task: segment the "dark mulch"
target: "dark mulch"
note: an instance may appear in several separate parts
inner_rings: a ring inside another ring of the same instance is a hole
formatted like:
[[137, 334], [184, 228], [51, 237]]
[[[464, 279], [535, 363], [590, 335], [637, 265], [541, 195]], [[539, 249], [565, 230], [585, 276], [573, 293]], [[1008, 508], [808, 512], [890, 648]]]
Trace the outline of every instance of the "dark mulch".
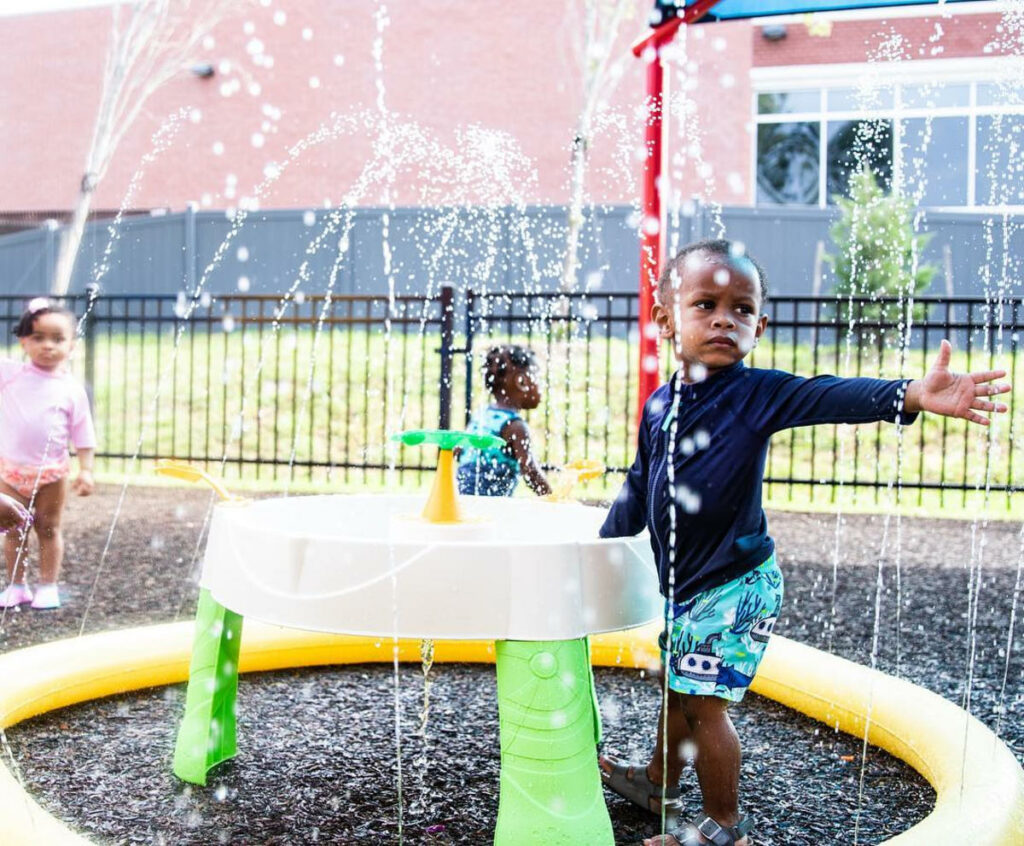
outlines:
[[[205, 789], [182, 785], [170, 773], [170, 756], [183, 699], [183, 686], [124, 695], [54, 712], [6, 731], [17, 769], [34, 796], [49, 810], [102, 843], [259, 843], [274, 844], [399, 842], [436, 844], [489, 842], [497, 807], [498, 750], [493, 668], [450, 665], [431, 670], [430, 709], [424, 732], [419, 730], [424, 686], [419, 668], [402, 667], [397, 681], [389, 665], [288, 671], [242, 677], [239, 700], [240, 755], [215, 771]], [[902, 675], [959, 703], [970, 693], [970, 710], [1001, 735], [1021, 760], [1024, 756], [1024, 664], [1019, 624], [1007, 643], [1021, 552], [1020, 525], [846, 515], [841, 526], [837, 561], [835, 517], [774, 512], [770, 517], [787, 580], [786, 611], [777, 631], [848, 657]], [[57, 612], [9, 612], [1, 618], [0, 649], [6, 650], [58, 637], [192, 616], [196, 592], [192, 580], [210, 497], [197, 490], [129, 489], [112, 535], [109, 528], [122, 491], [109, 488], [69, 506], [65, 607]], [[756, 818], [758, 844], [845, 842], [877, 843], [924, 818], [935, 798], [926, 783], [906, 765], [874, 749], [862, 759], [862, 744], [753, 695], [732, 711], [744, 748], [743, 807]], [[597, 673], [607, 749], [639, 759], [651, 746], [659, 688], [637, 671], [608, 670]], [[650, 818], [614, 797], [608, 799], [617, 839], [628, 843], [654, 831]], [[396, 696], [399, 703], [400, 745], [396, 740]]]

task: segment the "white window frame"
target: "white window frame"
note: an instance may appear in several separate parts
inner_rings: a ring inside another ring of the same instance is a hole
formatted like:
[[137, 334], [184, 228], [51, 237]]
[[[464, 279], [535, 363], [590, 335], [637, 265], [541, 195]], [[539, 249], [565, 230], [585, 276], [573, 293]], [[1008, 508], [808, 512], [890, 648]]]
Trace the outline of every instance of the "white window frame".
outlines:
[[[1024, 115], [1024, 105], [978, 105], [977, 88], [978, 84], [1006, 82], [1014, 85], [1019, 79], [1019, 57], [990, 57], [907, 61], [895, 63], [849, 63], [753, 68], [750, 73], [751, 91], [751, 120], [754, 127], [750, 148], [750, 181], [749, 203], [757, 204], [757, 129], [761, 124], [808, 122], [819, 124], [819, 185], [818, 208], [827, 208], [827, 124], [831, 121], [872, 119], [891, 120], [893, 124], [894, 174], [902, 171], [902, 119], [936, 117], [966, 117], [968, 122], [967, 161], [967, 205], [948, 207], [955, 211], [1023, 212], [1024, 205], [980, 206], [975, 204], [977, 154], [976, 143], [977, 120], [979, 116], [1006, 114]], [[906, 108], [902, 106], [901, 85], [938, 84], [968, 84], [969, 96], [967, 106], [933, 108]], [[867, 87], [894, 89], [893, 107], [875, 110], [826, 111], [826, 99], [828, 91], [856, 87], [861, 80]], [[769, 114], [758, 114], [758, 98], [761, 93], [820, 90], [818, 111]]]

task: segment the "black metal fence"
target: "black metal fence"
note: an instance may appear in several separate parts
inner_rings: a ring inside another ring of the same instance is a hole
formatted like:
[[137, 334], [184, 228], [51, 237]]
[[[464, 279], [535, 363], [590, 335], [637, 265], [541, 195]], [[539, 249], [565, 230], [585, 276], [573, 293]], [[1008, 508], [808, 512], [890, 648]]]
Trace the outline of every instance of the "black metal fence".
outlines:
[[[388, 484], [420, 482], [420, 472], [432, 468], [433, 456], [389, 440], [400, 429], [459, 426], [485, 397], [477, 373], [480, 354], [495, 342], [513, 341], [533, 347], [542, 363], [546, 391], [541, 407], [528, 417], [536, 451], [551, 468], [576, 458], [596, 458], [608, 465], [610, 486], [632, 461], [635, 440], [637, 296], [629, 294], [461, 293], [445, 286], [432, 296], [218, 296], [214, 297], [120, 296], [72, 299], [71, 307], [84, 318], [73, 367], [91, 391], [101, 443], [97, 456], [107, 471], [143, 472], [152, 460], [170, 456], [204, 465], [231, 479]], [[954, 368], [1002, 368], [1017, 378], [1021, 299], [927, 299], [914, 302], [779, 296], [768, 303], [769, 329], [749, 363], [809, 375], [823, 372], [891, 378], [923, 375], [942, 337], [955, 342]], [[979, 489], [1008, 496], [1018, 487], [1014, 443], [1022, 422], [1018, 402], [1010, 395], [1010, 414], [991, 430], [924, 416], [916, 426], [821, 426], [780, 433], [773, 441], [766, 473], [769, 497], [835, 496], [844, 488], [874, 493], [894, 487], [920, 495], [931, 489], [966, 493]], [[0, 298], [0, 331], [7, 335], [26, 303], [24, 296]], [[671, 371], [671, 355], [664, 355], [665, 376]]]

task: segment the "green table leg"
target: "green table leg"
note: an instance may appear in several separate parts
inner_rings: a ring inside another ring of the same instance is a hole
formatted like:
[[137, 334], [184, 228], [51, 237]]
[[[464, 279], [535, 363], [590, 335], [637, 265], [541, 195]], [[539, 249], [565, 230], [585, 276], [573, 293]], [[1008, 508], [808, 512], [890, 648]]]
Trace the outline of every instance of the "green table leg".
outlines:
[[207, 770], [236, 754], [236, 729], [235, 704], [237, 693], [238, 665], [243, 617], [218, 603], [206, 589], [201, 589], [197, 608], [195, 636], [191, 659], [184, 717], [178, 733], [172, 770], [181, 780], [205, 786]]
[[551, 846], [574, 843], [611, 846], [615, 841], [603, 794], [595, 746], [600, 738], [600, 722], [594, 692], [588, 640], [541, 642], [497, 641], [496, 660], [501, 752], [500, 798], [494, 842], [498, 846]]

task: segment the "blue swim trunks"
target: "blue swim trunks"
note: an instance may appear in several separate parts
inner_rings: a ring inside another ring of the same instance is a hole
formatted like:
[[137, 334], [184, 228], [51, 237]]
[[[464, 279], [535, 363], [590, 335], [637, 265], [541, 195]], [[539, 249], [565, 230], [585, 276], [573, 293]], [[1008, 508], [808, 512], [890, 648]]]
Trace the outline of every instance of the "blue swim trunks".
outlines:
[[684, 694], [714, 696], [736, 702], [742, 699], [755, 674], [782, 606], [783, 594], [783, 578], [773, 556], [752, 571], [725, 584], [705, 591], [680, 604], [673, 603], [669, 651], [665, 656], [665, 632], [659, 638], [663, 659], [668, 665], [668, 684], [671, 689]]

